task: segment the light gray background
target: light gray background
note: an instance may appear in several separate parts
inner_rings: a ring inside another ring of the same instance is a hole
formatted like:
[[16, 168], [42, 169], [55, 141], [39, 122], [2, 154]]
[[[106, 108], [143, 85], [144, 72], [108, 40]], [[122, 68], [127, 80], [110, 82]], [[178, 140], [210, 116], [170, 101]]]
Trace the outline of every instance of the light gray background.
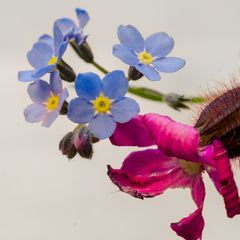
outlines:
[[[82, 7], [89, 11], [91, 20], [84, 32], [90, 35], [89, 40], [98, 61], [110, 69], [122, 69], [127, 70], [127, 66], [111, 55], [112, 45], [117, 42], [116, 29], [119, 24], [132, 24], [139, 28], [145, 36], [158, 31], [165, 31], [174, 37], [176, 44], [172, 55], [185, 58], [187, 62], [185, 69], [173, 74], [164, 74], [161, 82], [153, 83], [146, 80], [139, 81], [138, 85], [147, 85], [163, 92], [178, 92], [184, 94], [197, 94], [207, 92], [211, 87], [217, 90], [216, 82], [228, 82], [232, 73], [238, 69], [240, 52], [239, 10], [240, 0], [150, 0], [146, 1], [140, 0], [90, 0], [86, 1], [62, 0], [27, 0], [9, 1], [0, 0], [0, 51], [1, 79], [0, 96], [1, 102], [0, 159], [0, 239], [7, 240], [113, 240], [127, 239], [136, 240], [170, 240], [179, 239], [169, 227], [171, 222], [177, 221], [195, 209], [188, 190], [179, 190], [169, 191], [162, 196], [141, 201], [119, 192], [106, 176], [106, 165], [111, 164], [115, 167], [120, 166], [123, 159], [132, 148], [117, 148], [110, 145], [106, 140], [95, 146], [95, 157], [90, 161], [77, 158], [70, 162], [58, 152], [58, 142], [63, 135], [75, 126], [65, 118], [59, 118], [50, 129], [41, 128], [38, 124], [32, 125], [24, 121], [22, 110], [30, 101], [26, 93], [26, 84], [17, 82], [17, 71], [29, 68], [25, 55], [40, 34], [51, 33], [53, 21], [63, 16], [75, 18], [74, 7]], [[202, 239], [212, 240], [239, 239], [240, 218], [227, 219], [222, 200], [207, 177], [205, 176], [207, 191], [204, 212], [206, 225]], [[170, 116], [179, 121], [191, 123], [194, 114], [189, 111], [178, 113], [161, 104], [138, 99], [143, 112], [156, 112]], [[85, 64], [69, 49], [66, 58], [73, 65], [77, 72], [95, 71], [92, 67]]]

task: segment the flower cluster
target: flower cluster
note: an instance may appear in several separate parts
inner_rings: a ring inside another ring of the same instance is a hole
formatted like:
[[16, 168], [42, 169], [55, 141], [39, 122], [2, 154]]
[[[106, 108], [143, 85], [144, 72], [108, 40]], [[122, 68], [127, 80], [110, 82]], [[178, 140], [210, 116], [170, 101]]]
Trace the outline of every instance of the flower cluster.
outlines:
[[[173, 73], [184, 67], [186, 61], [181, 58], [168, 56], [174, 46], [174, 39], [164, 32], [159, 32], [151, 35], [145, 39], [137, 29], [131, 25], [119, 26], [117, 32], [120, 43], [113, 46], [113, 54], [129, 66], [128, 75], [121, 70], [108, 71], [96, 62], [92, 51], [87, 42], [87, 37], [84, 33], [84, 29], [90, 19], [88, 13], [82, 9], [76, 9], [78, 24], [68, 18], [62, 18], [55, 21], [53, 28], [53, 36], [45, 34], [40, 37], [27, 54], [27, 58], [33, 69], [19, 72], [18, 77], [19, 81], [28, 83], [28, 94], [33, 103], [24, 109], [24, 114], [26, 121], [32, 123], [41, 122], [43, 127], [50, 127], [60, 114], [77, 125], [60, 140], [59, 149], [69, 160], [77, 155], [90, 160], [93, 155], [93, 145], [101, 140], [109, 138], [112, 144], [118, 146], [156, 147], [149, 149], [133, 152], [124, 160], [121, 168], [117, 170], [108, 165], [108, 175], [113, 183], [122, 191], [140, 199], [158, 196], [168, 189], [179, 188], [189, 188], [197, 209], [187, 217], [176, 223], [171, 223], [171, 228], [181, 237], [187, 240], [196, 240], [201, 239], [204, 226], [202, 211], [204, 206], [205, 188], [202, 176], [206, 172], [223, 198], [228, 218], [240, 214], [240, 204], [237, 186], [234, 180], [229, 158], [234, 158], [240, 155], [239, 147], [240, 143], [239, 132], [240, 132], [239, 107], [235, 102], [239, 99], [239, 86], [217, 98], [202, 111], [198, 120], [194, 127], [176, 122], [168, 117], [153, 113], [140, 115], [140, 107], [136, 100], [129, 97], [128, 93], [156, 101], [166, 103], [175, 110], [189, 109], [188, 103], [201, 102], [203, 98], [188, 98], [177, 93], [164, 94], [152, 89], [130, 86], [129, 82], [138, 80], [145, 76], [149, 80], [156, 81], [161, 79], [160, 73]], [[76, 74], [72, 67], [62, 60], [69, 44], [81, 59], [87, 63], [91, 64], [104, 74], [103, 78], [93, 72], [83, 72]], [[74, 83], [76, 96], [69, 100], [68, 88], [63, 86], [63, 81]]]

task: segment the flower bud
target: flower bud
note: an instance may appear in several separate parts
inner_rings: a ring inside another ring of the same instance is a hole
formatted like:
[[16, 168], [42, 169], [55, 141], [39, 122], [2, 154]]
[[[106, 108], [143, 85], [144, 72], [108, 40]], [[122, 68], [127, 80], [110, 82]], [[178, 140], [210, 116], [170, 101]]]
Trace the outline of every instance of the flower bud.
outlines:
[[138, 80], [143, 77], [143, 74], [136, 69], [136, 68], [131, 66], [129, 69], [128, 74], [129, 79], [132, 80]]
[[167, 104], [172, 108], [178, 111], [180, 111], [180, 109], [189, 109], [189, 107], [185, 104], [184, 103], [184, 102], [188, 102], [189, 100], [184, 98], [184, 96], [182, 95], [177, 94], [173, 93], [169, 94], [168, 94], [164, 96], [164, 99]]
[[92, 139], [91, 134], [88, 128], [86, 127], [81, 127], [74, 130], [73, 142], [76, 149], [80, 156], [84, 158], [91, 159], [93, 154]]
[[94, 57], [92, 51], [90, 47], [86, 41], [86, 38], [83, 43], [80, 45], [77, 44], [75, 40], [71, 41], [70, 42], [71, 45], [75, 51], [79, 56], [81, 58], [86, 62], [89, 63], [93, 63], [94, 59]]
[[73, 143], [73, 132], [70, 132], [66, 134], [62, 139], [59, 144], [59, 149], [62, 153], [62, 154], [67, 156], [70, 159], [74, 158], [76, 156], [77, 152], [77, 151]]
[[68, 102], [66, 101], [64, 101], [62, 106], [60, 110], [60, 114], [63, 115], [67, 115], [68, 111]]
[[195, 126], [199, 131], [200, 135], [200, 142], [202, 146], [212, 143], [214, 139], [219, 139], [223, 144], [230, 158], [234, 158], [240, 156], [240, 87], [236, 87], [236, 88], [229, 90], [218, 97], [205, 107], [201, 113], [199, 117]]
[[76, 78], [76, 75], [74, 71], [66, 62], [61, 59], [57, 65], [57, 69], [59, 70], [60, 76], [64, 81], [70, 82], [74, 82]]
[[94, 136], [89, 130], [86, 126], [79, 126], [72, 132], [70, 132], [64, 136], [59, 145], [59, 150], [70, 159], [71, 159], [76, 156], [77, 152], [82, 158], [91, 159], [93, 155], [93, 148], [92, 144], [97, 142], [100, 140]]

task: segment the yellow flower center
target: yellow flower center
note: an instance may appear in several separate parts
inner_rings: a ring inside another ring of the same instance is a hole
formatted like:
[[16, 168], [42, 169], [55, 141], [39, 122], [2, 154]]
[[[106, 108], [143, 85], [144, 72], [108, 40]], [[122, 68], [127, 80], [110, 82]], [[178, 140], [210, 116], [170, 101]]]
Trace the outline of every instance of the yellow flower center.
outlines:
[[50, 110], [54, 110], [58, 107], [59, 103], [59, 97], [58, 96], [54, 96], [54, 95], [50, 97], [47, 103], [47, 109]]
[[52, 65], [56, 63], [58, 59], [58, 57], [54, 55], [50, 60], [49, 59], [48, 65]]
[[111, 107], [112, 100], [111, 100], [103, 95], [104, 94], [100, 94], [100, 96], [96, 98], [93, 102], [93, 105], [95, 109], [98, 113], [105, 113], [109, 111]]
[[145, 51], [144, 51], [140, 53], [139, 56], [139, 60], [144, 64], [151, 64], [153, 61], [153, 56]]
[[190, 176], [197, 175], [195, 174], [200, 174], [201, 172], [201, 164], [199, 163], [191, 162], [184, 160], [180, 160], [179, 164], [180, 164], [181, 167], [185, 172], [186, 173]]

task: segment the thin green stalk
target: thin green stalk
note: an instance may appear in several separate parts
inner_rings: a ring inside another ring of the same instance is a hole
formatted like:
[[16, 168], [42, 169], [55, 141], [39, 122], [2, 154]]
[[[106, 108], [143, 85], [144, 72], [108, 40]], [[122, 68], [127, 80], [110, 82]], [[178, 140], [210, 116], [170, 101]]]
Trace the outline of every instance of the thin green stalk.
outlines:
[[110, 71], [108, 71], [103, 67], [96, 62], [94, 60], [91, 64], [104, 74], [110, 73], [108, 72]]

